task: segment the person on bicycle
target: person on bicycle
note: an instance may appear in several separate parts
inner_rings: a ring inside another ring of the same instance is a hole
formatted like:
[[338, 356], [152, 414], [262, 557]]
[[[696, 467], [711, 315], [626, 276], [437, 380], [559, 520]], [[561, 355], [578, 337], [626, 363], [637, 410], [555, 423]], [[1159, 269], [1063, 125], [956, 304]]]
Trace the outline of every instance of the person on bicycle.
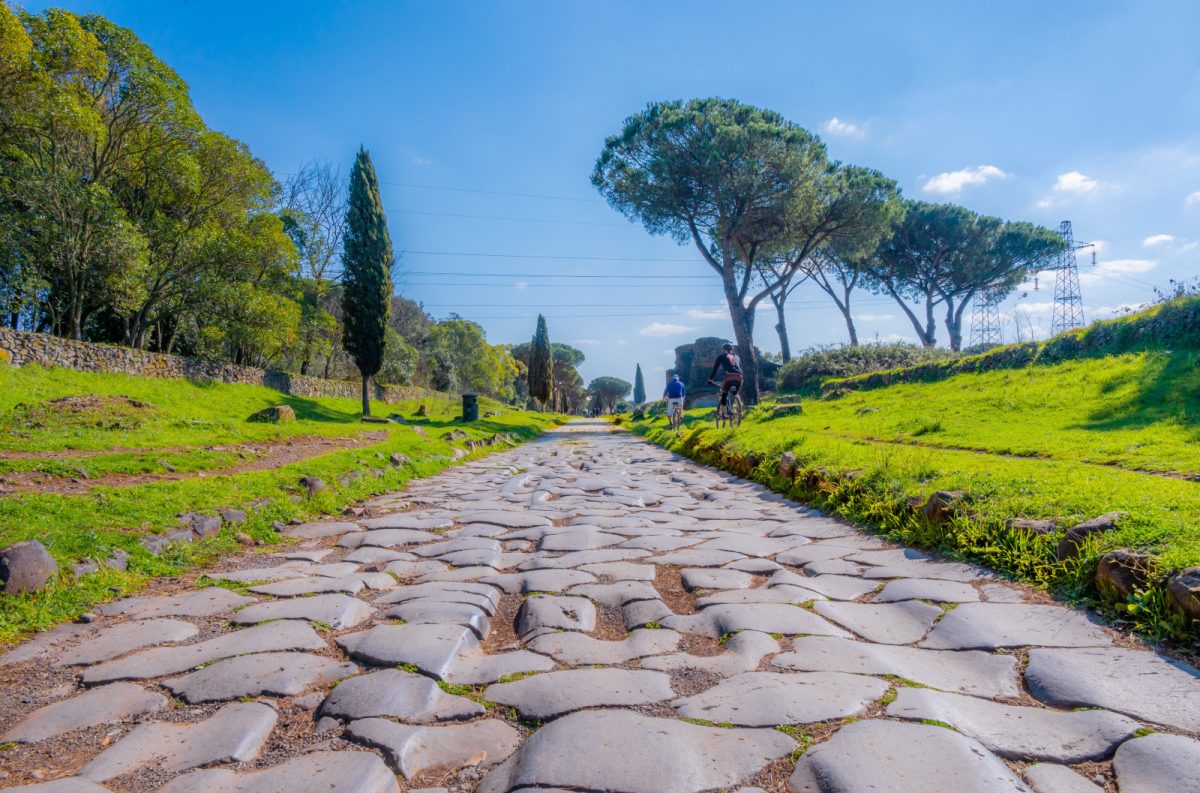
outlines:
[[685, 385], [681, 380], [678, 374], [674, 374], [664, 390], [663, 397], [667, 404], [667, 414], [669, 418], [674, 415], [676, 409], [682, 411], [686, 395], [686, 389]]
[[717, 386], [715, 380], [718, 370], [724, 369], [724, 376], [721, 385], [719, 406], [727, 409], [731, 393], [735, 398], [739, 392], [743, 382], [743, 376], [740, 364], [740, 358], [734, 351], [733, 343], [726, 342], [722, 348], [723, 352], [716, 358], [708, 382]]

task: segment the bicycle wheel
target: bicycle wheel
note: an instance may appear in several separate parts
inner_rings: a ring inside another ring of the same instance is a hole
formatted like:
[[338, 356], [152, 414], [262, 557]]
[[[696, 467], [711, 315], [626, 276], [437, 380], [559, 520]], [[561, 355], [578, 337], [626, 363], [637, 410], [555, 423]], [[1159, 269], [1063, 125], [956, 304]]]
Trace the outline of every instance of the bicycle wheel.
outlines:
[[740, 426], [743, 413], [743, 406], [739, 396], [736, 400], [732, 410], [730, 418], [731, 426], [736, 427]]

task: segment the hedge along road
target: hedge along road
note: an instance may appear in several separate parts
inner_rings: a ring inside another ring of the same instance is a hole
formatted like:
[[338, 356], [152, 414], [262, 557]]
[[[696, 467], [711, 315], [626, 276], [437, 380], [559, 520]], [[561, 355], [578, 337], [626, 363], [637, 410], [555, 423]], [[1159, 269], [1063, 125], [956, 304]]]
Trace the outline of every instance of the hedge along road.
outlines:
[[744, 481], [704, 468], [600, 422], [576, 421], [525, 446], [467, 464], [372, 501], [367, 517], [293, 526], [294, 545], [272, 555], [246, 555], [209, 574], [216, 586], [162, 592], [107, 604], [94, 623], [60, 626], [0, 657], [3, 784], [33, 791], [400, 791], [432, 787], [485, 793], [554, 788], [644, 793], [750, 790], [833, 793], [887, 790], [960, 792], [1098, 790], [1193, 791], [1200, 754], [1200, 672], [1126, 643], [1082, 614], [996, 579], [983, 569], [893, 546]]

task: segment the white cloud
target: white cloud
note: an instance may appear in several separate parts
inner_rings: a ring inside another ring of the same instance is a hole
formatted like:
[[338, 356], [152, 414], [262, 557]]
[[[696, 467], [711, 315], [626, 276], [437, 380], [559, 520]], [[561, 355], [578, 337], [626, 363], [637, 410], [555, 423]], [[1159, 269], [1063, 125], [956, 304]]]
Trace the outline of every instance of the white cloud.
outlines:
[[650, 370], [653, 372], [665, 372], [665, 368], [661, 366], [656, 366], [658, 367], [654, 367]]
[[1080, 273], [1080, 284], [1096, 284], [1115, 276], [1127, 275], [1147, 272], [1155, 268], [1159, 262], [1155, 260], [1133, 259], [1117, 259], [1100, 262], [1095, 268], [1086, 269]]
[[728, 317], [728, 311], [722, 308], [716, 308], [708, 310], [697, 308], [692, 308], [685, 312], [688, 317], [701, 320], [719, 320]]
[[514, 287], [518, 289], [524, 289], [528, 286], [528, 282], [518, 281], [514, 283]]
[[1180, 249], [1180, 250], [1184, 252], [1190, 251], [1200, 246], [1200, 242], [1193, 241], [1183, 244]]
[[1143, 246], [1147, 247], [1151, 247], [1166, 243], [1172, 242], [1176, 239], [1173, 235], [1167, 234], [1157, 234], [1146, 237], [1143, 241]]
[[914, 339], [910, 336], [892, 333], [876, 337], [878, 341], [886, 343], [910, 342]]
[[822, 126], [822, 130], [827, 134], [833, 136], [860, 139], [864, 138], [866, 134], [866, 126], [842, 120], [835, 116], [830, 119]]
[[1195, 191], [1186, 196], [1185, 200], [1185, 204], [1190, 206], [1193, 205], [1200, 204], [1200, 191]]
[[1054, 303], [1051, 301], [1043, 301], [1039, 302], [1019, 303], [1014, 309], [1013, 314], [1034, 315], [1049, 315], [1053, 313]]
[[1006, 179], [1009, 175], [996, 166], [988, 165], [982, 165], [972, 168], [966, 168], [956, 171], [940, 173], [926, 181], [923, 187], [924, 192], [945, 195], [952, 195], [960, 193], [965, 187], [981, 185], [992, 179]]
[[619, 339], [614, 342], [618, 346], [625, 346], [627, 341], [623, 339]]
[[1054, 188], [1055, 191], [1077, 193], [1091, 192], [1099, 186], [1099, 182], [1094, 179], [1089, 177], [1078, 171], [1072, 171], [1058, 175]]
[[671, 336], [696, 331], [696, 327], [682, 325], [669, 323], [653, 322], [641, 328], [640, 333], [643, 336]]
[[419, 156], [412, 159], [413, 164], [420, 166], [427, 166], [433, 164], [433, 160], [431, 159], [420, 157]]
[[868, 322], [887, 321], [895, 319], [895, 315], [891, 314], [878, 314], [865, 313], [861, 314], [855, 314], [853, 318], [856, 321]]
[[576, 345], [586, 346], [599, 346], [601, 342], [598, 340], [587, 338], [573, 340]]
[[675, 355], [675, 350], [673, 349], [667, 349], [662, 351], [663, 356], [664, 355], [673, 356]]

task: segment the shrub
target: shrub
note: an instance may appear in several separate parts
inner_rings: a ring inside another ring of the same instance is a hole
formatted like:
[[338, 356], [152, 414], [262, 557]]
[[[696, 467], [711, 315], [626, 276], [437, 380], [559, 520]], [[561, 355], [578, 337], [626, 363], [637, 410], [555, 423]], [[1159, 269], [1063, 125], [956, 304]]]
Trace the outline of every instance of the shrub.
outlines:
[[826, 378], [839, 378], [954, 358], [957, 354], [949, 350], [938, 348], [927, 348], [905, 343], [880, 343], [861, 345], [810, 349], [783, 365], [777, 376], [777, 388], [781, 391], [817, 392]]

